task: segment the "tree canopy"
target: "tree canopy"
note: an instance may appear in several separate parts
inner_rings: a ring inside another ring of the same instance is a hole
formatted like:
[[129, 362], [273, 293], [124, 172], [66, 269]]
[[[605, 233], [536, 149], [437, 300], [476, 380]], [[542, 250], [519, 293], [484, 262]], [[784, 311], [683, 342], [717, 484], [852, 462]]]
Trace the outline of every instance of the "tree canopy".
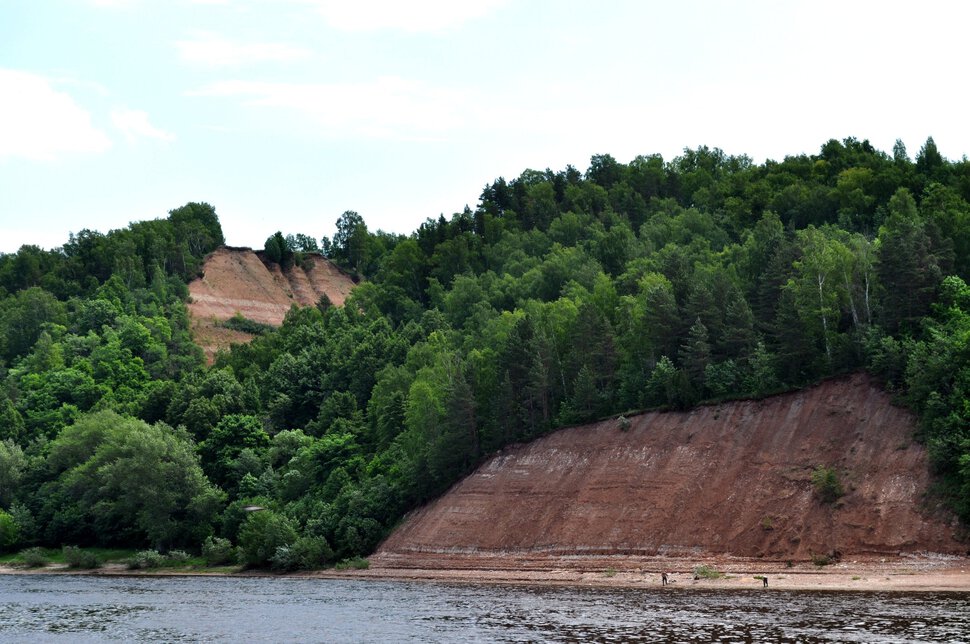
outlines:
[[[704, 400], [766, 395], [865, 368], [916, 410], [944, 495], [965, 520], [970, 519], [970, 439], [966, 405], [970, 368], [970, 162], [948, 161], [929, 138], [913, 162], [898, 142], [891, 156], [860, 140], [827, 141], [817, 153], [758, 163], [703, 146], [670, 160], [650, 154], [623, 164], [607, 154], [593, 156], [588, 170], [527, 170], [514, 179], [499, 178], [485, 185], [476, 208], [429, 219], [409, 236], [371, 230], [354, 210], [339, 215], [334, 239], [276, 232], [264, 244], [264, 260], [286, 265], [318, 251], [362, 280], [344, 305], [291, 309], [282, 326], [222, 354], [207, 368], [189, 333], [185, 286], [223, 237], [215, 212], [208, 204], [188, 204], [168, 216], [104, 234], [82, 230], [52, 252], [28, 246], [0, 258], [0, 507], [18, 544], [125, 544], [196, 548], [211, 534], [241, 544], [252, 565], [348, 557], [370, 552], [407, 511], [439, 494], [495, 451], [571, 424], [647, 408], [688, 408]], [[265, 507], [267, 512], [246, 516], [246, 505]]]

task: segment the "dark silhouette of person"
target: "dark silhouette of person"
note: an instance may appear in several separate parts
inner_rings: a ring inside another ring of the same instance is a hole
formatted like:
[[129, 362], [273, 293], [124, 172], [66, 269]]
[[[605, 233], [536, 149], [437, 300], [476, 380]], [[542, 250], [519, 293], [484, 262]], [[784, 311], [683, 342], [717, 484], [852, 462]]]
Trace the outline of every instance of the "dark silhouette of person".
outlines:
[[767, 576], [762, 576], [763, 583], [763, 587], [767, 588], [768, 586], [768, 580]]
[[662, 572], [661, 579], [662, 577], [662, 585], [665, 586], [668, 584], [668, 576], [666, 572]]

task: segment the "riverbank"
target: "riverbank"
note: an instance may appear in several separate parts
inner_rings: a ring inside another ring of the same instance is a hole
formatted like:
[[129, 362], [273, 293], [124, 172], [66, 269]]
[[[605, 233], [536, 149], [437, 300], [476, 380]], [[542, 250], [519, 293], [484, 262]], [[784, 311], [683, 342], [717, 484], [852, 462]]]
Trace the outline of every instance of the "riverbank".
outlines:
[[[397, 561], [376, 556], [367, 570], [345, 571], [335, 574], [331, 571], [314, 572], [312, 576], [327, 577], [494, 584], [551, 585], [631, 588], [657, 587], [662, 585], [661, 573], [668, 573], [668, 589], [764, 589], [764, 577], [768, 577], [768, 588], [789, 590], [934, 591], [970, 592], [970, 557], [925, 554], [890, 558], [848, 559], [820, 567], [810, 562], [774, 562], [723, 557], [681, 558], [652, 557], [648, 558], [611, 557], [538, 560], [532, 559], [493, 561], [484, 566], [482, 559], [469, 559], [462, 565], [456, 556], [447, 567], [448, 559], [426, 557], [422, 560]], [[435, 565], [421, 565], [433, 561]]]
[[[668, 589], [764, 589], [763, 577], [768, 577], [768, 589], [793, 590], [931, 592], [970, 592], [970, 566], [965, 563], [962, 567], [930, 571], [899, 570], [890, 572], [861, 566], [822, 570], [773, 569], [765, 567], [727, 572], [716, 578], [696, 577], [692, 570], [671, 570], [668, 574]], [[379, 568], [362, 571], [333, 572], [325, 571], [309, 573], [313, 577], [330, 578], [384, 579], [454, 583], [574, 586], [631, 588], [657, 587], [661, 585], [661, 572], [654, 570], [636, 570], [624, 571], [609, 569], [598, 571], [558, 570], [517, 572], [505, 570], [444, 570]]]
[[94, 570], [71, 569], [61, 564], [31, 569], [0, 564], [0, 574], [36, 574], [51, 573], [102, 576], [254, 576], [332, 579], [387, 580], [464, 584], [560, 586], [619, 588], [650, 588], [662, 586], [661, 572], [668, 573], [668, 590], [764, 589], [763, 577], [768, 577], [768, 590], [794, 590], [896, 592], [970, 592], [970, 558], [935, 555], [916, 555], [889, 559], [849, 560], [823, 566], [806, 563], [769, 562], [717, 558], [692, 559], [678, 558], [600, 558], [554, 562], [546, 561], [544, 565], [522, 561], [519, 567], [510, 566], [511, 561], [494, 561], [486, 567], [479, 561], [469, 561], [459, 567], [401, 565], [397, 562], [376, 560], [368, 570], [325, 570], [278, 574], [267, 571], [246, 571], [194, 569], [128, 570], [123, 564], [110, 564]]

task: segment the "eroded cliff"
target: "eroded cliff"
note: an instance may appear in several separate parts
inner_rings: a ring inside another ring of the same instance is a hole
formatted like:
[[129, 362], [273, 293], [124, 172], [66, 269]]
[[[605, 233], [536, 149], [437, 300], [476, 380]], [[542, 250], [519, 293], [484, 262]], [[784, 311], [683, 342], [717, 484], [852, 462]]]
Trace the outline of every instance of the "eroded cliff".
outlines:
[[325, 294], [334, 305], [342, 305], [354, 286], [354, 281], [322, 256], [307, 254], [301, 266], [294, 266], [284, 271], [276, 264], [264, 262], [258, 254], [250, 249], [220, 248], [207, 257], [203, 267], [203, 276], [189, 284], [190, 302], [188, 306], [195, 341], [203, 348], [210, 362], [217, 351], [233, 343], [248, 342], [253, 336], [247, 333], [222, 327], [219, 323], [228, 320], [237, 314], [259, 323], [279, 326], [292, 305], [314, 306]]
[[[494, 456], [438, 500], [413, 514], [383, 543], [374, 560], [379, 564], [403, 567], [474, 566], [474, 558], [488, 558], [492, 568], [501, 557], [572, 557], [617, 555], [686, 557], [713, 554], [797, 561], [833, 551], [846, 555], [893, 555], [916, 552], [965, 553], [968, 545], [958, 540], [956, 521], [926, 500], [930, 481], [925, 448], [913, 442], [915, 419], [865, 376], [857, 374], [798, 392], [756, 401], [741, 401], [702, 407], [686, 413], [648, 413], [631, 418], [625, 431], [617, 419], [566, 429]], [[846, 494], [833, 504], [820, 502], [810, 477], [818, 465], [835, 468], [845, 488]]]

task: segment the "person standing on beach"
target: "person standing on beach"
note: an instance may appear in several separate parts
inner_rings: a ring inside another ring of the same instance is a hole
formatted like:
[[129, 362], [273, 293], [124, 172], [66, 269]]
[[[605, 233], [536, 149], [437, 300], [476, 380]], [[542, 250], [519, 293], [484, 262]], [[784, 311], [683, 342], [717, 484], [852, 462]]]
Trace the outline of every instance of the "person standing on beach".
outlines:
[[662, 585], [665, 586], [668, 584], [668, 576], [666, 572], [662, 572], [661, 578], [662, 580]]
[[763, 587], [766, 588], [768, 587], [768, 577], [766, 576], [762, 576], [763, 583]]

